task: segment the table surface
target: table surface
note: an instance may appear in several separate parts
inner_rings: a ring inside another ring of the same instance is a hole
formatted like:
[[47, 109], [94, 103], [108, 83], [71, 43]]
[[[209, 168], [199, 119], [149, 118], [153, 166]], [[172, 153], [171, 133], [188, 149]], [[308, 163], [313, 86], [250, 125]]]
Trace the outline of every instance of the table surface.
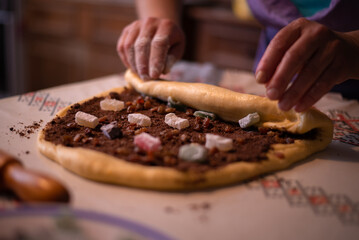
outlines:
[[[81, 229], [83, 239], [129, 239], [175, 239], [357, 239], [359, 232], [359, 102], [344, 100], [337, 94], [329, 93], [315, 105], [335, 122], [334, 139], [327, 149], [314, 155], [286, 170], [267, 175], [252, 181], [212, 190], [180, 193], [157, 192], [95, 182], [80, 177], [66, 170], [54, 162], [41, 155], [36, 148], [36, 139], [39, 129], [33, 129], [34, 123], [39, 123], [42, 127], [53, 118], [57, 111], [67, 105], [120, 85], [126, 84], [120, 74], [105, 77], [24, 94], [0, 100], [0, 112], [1, 116], [0, 129], [0, 148], [21, 159], [26, 167], [49, 174], [62, 181], [70, 191], [72, 199], [69, 205], [23, 204], [6, 195], [0, 195], [0, 225], [8, 227], [0, 229], [0, 237], [18, 236], [19, 233], [31, 236], [43, 236], [46, 228], [57, 236], [68, 236], [79, 232], [72, 229]], [[264, 95], [264, 88], [256, 84], [251, 73], [229, 70], [222, 71], [208, 64], [196, 64], [183, 62], [176, 65], [168, 77], [175, 80], [207, 82], [238, 91], [260, 95]]]

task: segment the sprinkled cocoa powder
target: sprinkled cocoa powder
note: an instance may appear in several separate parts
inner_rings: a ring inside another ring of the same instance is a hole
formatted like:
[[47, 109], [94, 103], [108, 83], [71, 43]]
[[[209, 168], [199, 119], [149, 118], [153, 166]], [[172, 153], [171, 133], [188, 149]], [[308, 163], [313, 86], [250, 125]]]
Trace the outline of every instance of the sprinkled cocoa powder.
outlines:
[[43, 120], [38, 120], [40, 121], [35, 121], [30, 125], [20, 127], [22, 128], [17, 128], [21, 125], [23, 125], [22, 121], [21, 123], [20, 121], [17, 126], [13, 126], [9, 128], [10, 131], [15, 133], [19, 135], [20, 137], [24, 137], [28, 139], [29, 139], [31, 134], [35, 133], [41, 126], [41, 125], [43, 122]]
[[[293, 143], [295, 139], [312, 138], [313, 134], [299, 136], [270, 129], [260, 128], [241, 129], [237, 123], [225, 122], [219, 119], [215, 120], [209, 120], [193, 116], [194, 109], [189, 108], [185, 111], [179, 111], [173, 108], [169, 109], [164, 102], [157, 99], [142, 96], [136, 92], [127, 89], [120, 94], [111, 92], [108, 97], [124, 101], [127, 107], [121, 111], [107, 111], [101, 110], [99, 102], [105, 98], [95, 97], [81, 104], [76, 104], [72, 106], [64, 117], [55, 119], [48, 123], [45, 129], [45, 140], [70, 147], [82, 147], [100, 151], [131, 162], [151, 166], [159, 166], [172, 167], [182, 171], [190, 171], [203, 172], [207, 170], [224, 166], [233, 162], [245, 161], [252, 162], [265, 161], [267, 152], [272, 144], [278, 143], [287, 144]], [[222, 152], [211, 148], [207, 161], [203, 163], [186, 162], [177, 158], [179, 147], [185, 144], [194, 143], [205, 144], [205, 133], [216, 134], [233, 139], [233, 149], [228, 152]], [[145, 152], [137, 148], [134, 144], [134, 136], [142, 132], [146, 132], [153, 136], [161, 138], [162, 149], [155, 152]], [[75, 115], [79, 110], [96, 116], [101, 119], [100, 123], [93, 129], [80, 126], [75, 123]], [[164, 121], [165, 114], [169, 112], [173, 112], [179, 117], [189, 119], [190, 127], [180, 130], [175, 129], [167, 125]], [[104, 136], [100, 128], [104, 125], [117, 120], [123, 136], [111, 140]], [[141, 113], [150, 117], [152, 122], [150, 127], [142, 127], [129, 123], [127, 119], [128, 113]]]

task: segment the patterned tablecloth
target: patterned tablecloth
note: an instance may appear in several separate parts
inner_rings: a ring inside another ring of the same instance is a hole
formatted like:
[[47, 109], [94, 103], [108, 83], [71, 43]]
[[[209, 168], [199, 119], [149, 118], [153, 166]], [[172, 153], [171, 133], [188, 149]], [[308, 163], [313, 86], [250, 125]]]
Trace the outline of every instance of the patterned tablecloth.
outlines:
[[[28, 93], [0, 100], [0, 148], [7, 151], [22, 160], [26, 167], [52, 175], [62, 181], [71, 192], [72, 202], [68, 205], [23, 204], [8, 194], [2, 193], [0, 197], [0, 239], [165, 239], [344, 239], [358, 239], [359, 232], [359, 102], [343, 100], [338, 94], [329, 93], [317, 103], [316, 107], [328, 115], [335, 123], [334, 139], [327, 149], [310, 157], [287, 170], [264, 176], [255, 180], [228, 187], [206, 191], [179, 193], [172, 193], [141, 190], [89, 181], [69, 172], [40, 154], [36, 148], [36, 135], [40, 128], [53, 117], [58, 110], [69, 104], [125, 83], [121, 75], [114, 75], [101, 78]], [[230, 70], [220, 70], [209, 64], [198, 64], [182, 62], [176, 64], [167, 78], [179, 81], [204, 82], [214, 84], [240, 92], [264, 95], [264, 87], [256, 84], [252, 73]]]

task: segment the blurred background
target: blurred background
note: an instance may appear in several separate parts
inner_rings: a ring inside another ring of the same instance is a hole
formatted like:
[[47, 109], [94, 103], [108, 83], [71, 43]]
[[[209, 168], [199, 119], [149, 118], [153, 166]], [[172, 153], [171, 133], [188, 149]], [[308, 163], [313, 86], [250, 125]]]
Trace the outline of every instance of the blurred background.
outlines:
[[[137, 18], [135, 8], [134, 1], [130, 0], [0, 0], [0, 97], [8, 96], [73, 82], [81, 81], [125, 71], [116, 51], [116, 42], [123, 28]], [[234, 3], [230, 0], [186, 0], [184, 6], [182, 19], [183, 27], [187, 37], [187, 45], [184, 60], [200, 62], [209, 62], [219, 67], [226, 68], [232, 68], [251, 71], [261, 28], [259, 24], [251, 18], [244, 7], [242, 12], [235, 15], [233, 11]]]

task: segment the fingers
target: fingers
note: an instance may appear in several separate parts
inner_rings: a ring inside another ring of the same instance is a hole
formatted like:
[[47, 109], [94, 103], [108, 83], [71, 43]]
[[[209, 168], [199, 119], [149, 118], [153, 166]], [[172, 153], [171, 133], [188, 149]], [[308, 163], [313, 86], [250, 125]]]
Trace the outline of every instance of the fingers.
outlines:
[[308, 61], [297, 76], [292, 84], [284, 93], [278, 104], [279, 104], [279, 108], [285, 111], [289, 110], [299, 102], [299, 101], [315, 83], [321, 75], [331, 63], [333, 61], [334, 55], [332, 51], [328, 51], [328, 49], [326, 46], [320, 48]]
[[293, 26], [293, 24], [286, 27], [279, 32], [272, 40], [269, 44], [259, 63], [257, 67], [256, 74], [256, 79], [258, 83], [267, 83], [272, 77], [277, 67], [281, 61], [286, 52], [292, 45], [300, 36], [300, 30], [297, 26]]
[[135, 59], [135, 53], [134, 44], [137, 38], [140, 31], [139, 25], [140, 25], [139, 21], [136, 21], [131, 24], [127, 27], [125, 29], [121, 37], [120, 38], [119, 43], [117, 48], [120, 56], [126, 66], [130, 68], [133, 72], [137, 73], [137, 71]]
[[320, 24], [303, 19], [299, 19], [290, 24], [279, 32], [271, 42], [261, 60], [257, 68], [256, 75], [257, 82], [266, 84], [268, 98], [275, 100], [279, 100], [278, 105], [282, 110], [287, 111], [294, 107], [295, 111], [305, 111], [317, 101], [336, 84], [344, 81], [352, 71], [345, 59], [356, 55], [354, 49], [342, 36], [342, 35], [332, 31]]
[[337, 68], [333, 67], [334, 64], [331, 64], [327, 71], [324, 72], [319, 78], [310, 88], [304, 95], [299, 102], [294, 108], [294, 110], [298, 112], [302, 112], [307, 110], [313, 105], [325, 94], [330, 91], [331, 88], [335, 85], [339, 78], [340, 80], [341, 76]]
[[297, 73], [301, 70], [306, 62], [310, 59], [317, 47], [311, 40], [305, 37], [301, 37], [287, 50], [279, 64], [276, 69], [270, 81], [267, 85], [267, 96], [271, 99], [276, 100], [280, 98], [286, 90], [288, 85], [295, 75]]
[[151, 78], [155, 79], [159, 77], [161, 73], [168, 71], [177, 59], [181, 58], [184, 48], [184, 35], [181, 29], [171, 20], [165, 19], [147, 18], [149, 19], [137, 21], [126, 27], [118, 41], [117, 49], [121, 59], [126, 66], [136, 73], [143, 79], [147, 80]]
[[135, 58], [136, 66], [138, 73], [142, 79], [148, 80], [150, 78], [149, 75], [149, 66], [148, 66], [151, 47], [151, 43], [152, 39], [156, 32], [156, 25], [155, 21], [157, 21], [153, 18], [151, 18], [146, 21], [145, 22], [135, 43]]
[[117, 50], [118, 54], [120, 57], [123, 63], [127, 68], [131, 68], [131, 67], [125, 56], [125, 50], [124, 43], [128, 33], [128, 28], [125, 28], [122, 33], [119, 39], [118, 38], [117, 46]]
[[169, 71], [169, 68], [173, 65], [176, 60], [180, 58], [183, 53], [184, 45], [184, 39], [183, 35], [181, 31], [173, 22], [168, 20], [165, 20], [161, 22], [159, 27], [152, 41], [151, 47], [150, 66], [150, 78], [158, 78], [162, 72]]

